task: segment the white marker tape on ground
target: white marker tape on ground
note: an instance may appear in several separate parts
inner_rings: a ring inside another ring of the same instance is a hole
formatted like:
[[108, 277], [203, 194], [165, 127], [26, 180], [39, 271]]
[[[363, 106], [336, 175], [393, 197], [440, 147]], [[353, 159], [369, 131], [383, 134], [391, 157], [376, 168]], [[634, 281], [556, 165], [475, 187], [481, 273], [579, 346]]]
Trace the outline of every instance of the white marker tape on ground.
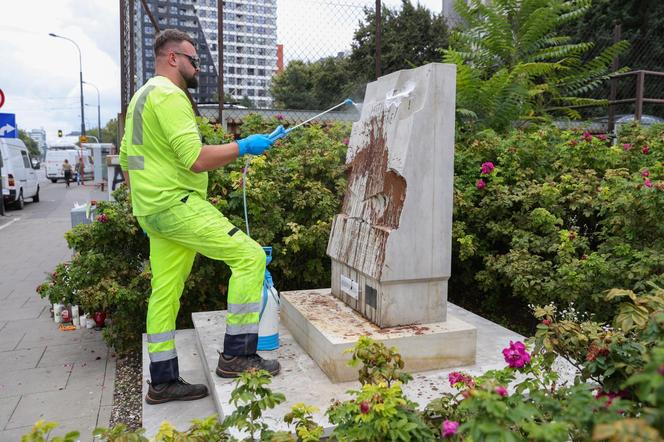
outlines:
[[22, 218], [18, 217], [20, 218], [16, 218], [8, 222], [7, 224], [0, 226], [0, 230], [1, 230], [7, 227], [15, 222], [20, 220]]

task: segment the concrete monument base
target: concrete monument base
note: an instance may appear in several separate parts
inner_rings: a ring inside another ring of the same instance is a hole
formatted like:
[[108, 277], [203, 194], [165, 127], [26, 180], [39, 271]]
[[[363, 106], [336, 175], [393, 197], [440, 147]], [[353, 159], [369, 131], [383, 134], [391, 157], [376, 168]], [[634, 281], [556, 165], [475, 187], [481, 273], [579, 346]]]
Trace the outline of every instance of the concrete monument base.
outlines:
[[343, 302], [332, 295], [330, 289], [281, 292], [281, 320], [296, 341], [317, 364], [332, 382], [344, 382], [358, 379], [358, 368], [347, 366], [351, 354], [344, 352], [353, 347], [361, 336], [367, 336], [390, 347], [395, 346], [405, 362], [405, 371], [413, 373], [457, 366], [471, 365], [475, 363], [477, 332], [474, 326], [453, 316], [448, 316], [446, 322], [380, 328], [359, 314]]
[[[297, 343], [284, 323], [285, 314], [282, 309], [282, 319], [279, 330], [281, 347], [276, 351], [259, 352], [264, 358], [277, 359], [282, 363], [282, 372], [273, 378], [270, 387], [274, 391], [284, 393], [287, 401], [264, 413], [265, 420], [273, 430], [293, 430], [281, 420], [294, 404], [300, 402], [317, 407], [319, 411], [314, 414], [314, 420], [327, 429], [331, 427], [324, 413], [333, 401], [349, 399], [347, 391], [361, 388], [358, 381], [333, 383], [304, 349]], [[406, 396], [423, 407], [444, 392], [456, 391], [449, 386], [448, 375], [453, 370], [462, 370], [472, 375], [478, 375], [492, 369], [500, 369], [506, 365], [500, 350], [507, 346], [510, 340], [523, 340], [522, 336], [456, 306], [448, 303], [448, 316], [459, 318], [477, 329], [477, 360], [462, 367], [438, 369], [414, 374], [414, 379], [403, 387]], [[194, 353], [199, 353], [216, 409], [221, 420], [235, 410], [229, 402], [230, 394], [235, 385], [235, 379], [222, 379], [214, 374], [219, 354], [223, 347], [226, 311], [193, 313], [192, 317], [200, 350], [183, 345], [178, 347], [179, 358], [191, 358], [192, 362], [181, 360], [179, 364], [189, 366], [198, 356], [189, 356]], [[169, 408], [164, 405], [147, 407], [145, 411], [155, 415], [150, 421], [156, 423], [168, 417], [166, 411], [156, 416], [160, 412]], [[180, 407], [191, 407], [198, 401], [173, 403]], [[154, 434], [157, 428], [153, 428], [149, 434]]]

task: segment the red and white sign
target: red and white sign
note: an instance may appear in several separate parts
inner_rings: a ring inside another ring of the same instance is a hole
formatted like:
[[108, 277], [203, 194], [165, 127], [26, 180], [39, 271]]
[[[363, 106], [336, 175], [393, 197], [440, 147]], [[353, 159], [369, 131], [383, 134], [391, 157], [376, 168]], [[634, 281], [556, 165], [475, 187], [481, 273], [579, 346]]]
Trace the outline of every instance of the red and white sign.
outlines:
[[4, 93], [1, 88], [0, 91], [0, 108], [2, 107], [5, 101], [5, 97]]

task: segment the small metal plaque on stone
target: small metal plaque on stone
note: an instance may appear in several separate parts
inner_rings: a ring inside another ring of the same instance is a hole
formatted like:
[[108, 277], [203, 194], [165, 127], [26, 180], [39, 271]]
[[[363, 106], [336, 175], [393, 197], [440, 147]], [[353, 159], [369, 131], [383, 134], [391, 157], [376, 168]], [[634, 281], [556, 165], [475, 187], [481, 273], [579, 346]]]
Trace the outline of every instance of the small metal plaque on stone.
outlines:
[[345, 293], [350, 296], [356, 300], [359, 298], [358, 291], [358, 283], [349, 278], [345, 276], [341, 275], [341, 291]]

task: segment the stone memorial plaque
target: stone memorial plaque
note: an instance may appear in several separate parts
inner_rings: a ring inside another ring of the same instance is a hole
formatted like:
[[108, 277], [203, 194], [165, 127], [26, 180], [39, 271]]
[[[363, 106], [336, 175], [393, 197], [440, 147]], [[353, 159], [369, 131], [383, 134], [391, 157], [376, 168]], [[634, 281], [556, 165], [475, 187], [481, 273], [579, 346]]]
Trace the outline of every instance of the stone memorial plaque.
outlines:
[[348, 185], [341, 212], [334, 219], [327, 251], [332, 260], [331, 290], [334, 295], [380, 327], [440, 322], [446, 320], [447, 284], [450, 274], [453, 182], [455, 99], [455, 65], [434, 63], [414, 69], [395, 72], [368, 85], [360, 120], [353, 124], [346, 161], [348, 178]]

